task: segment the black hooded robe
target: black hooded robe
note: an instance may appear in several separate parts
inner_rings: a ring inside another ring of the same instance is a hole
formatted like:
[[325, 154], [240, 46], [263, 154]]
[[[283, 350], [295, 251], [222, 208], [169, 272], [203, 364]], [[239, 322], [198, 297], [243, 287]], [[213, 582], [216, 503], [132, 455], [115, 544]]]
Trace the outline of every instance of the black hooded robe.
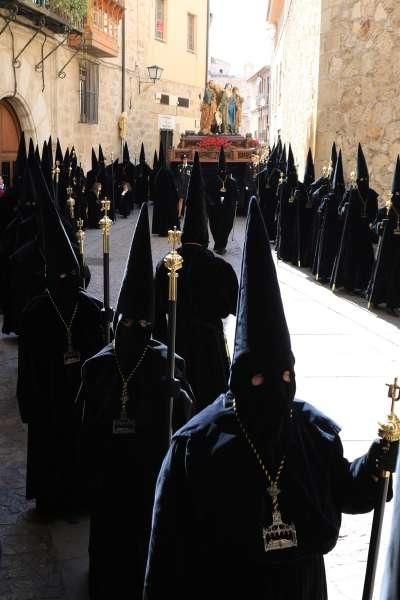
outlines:
[[386, 209], [382, 209], [378, 217], [378, 222], [375, 226], [381, 230], [381, 238], [379, 242], [378, 251], [372, 275], [368, 288], [367, 296], [372, 305], [378, 305], [386, 302], [387, 307], [393, 309], [400, 307], [400, 228], [398, 234], [394, 233], [398, 228], [398, 219], [392, 208], [387, 215]]
[[[91, 600], [104, 600], [129, 598], [141, 600], [151, 521], [151, 517], [156, 479], [168, 445], [169, 412], [163, 379], [167, 373], [167, 348], [155, 340], [151, 340], [144, 360], [129, 384], [128, 390], [129, 398], [127, 409], [129, 418], [134, 419], [136, 431], [134, 435], [127, 434], [113, 435], [113, 419], [118, 418], [121, 407], [121, 394], [122, 382], [115, 360], [115, 350], [111, 344], [85, 363], [83, 369], [82, 386], [77, 400], [82, 424], [82, 455], [91, 491], [89, 557], [90, 562], [89, 583]], [[184, 365], [182, 359], [176, 357], [176, 377], [181, 383], [183, 390], [174, 402], [174, 430], [187, 421], [191, 413], [190, 392], [183, 375]]]
[[368, 472], [366, 455], [350, 463], [344, 457], [337, 425], [310, 405], [300, 401], [295, 401], [286, 450], [286, 460], [280, 481], [279, 504], [284, 522], [296, 524], [297, 548], [265, 552], [262, 533], [263, 527], [270, 525], [272, 508], [266, 476], [242, 434], [228, 398], [222, 396], [190, 421], [175, 435], [158, 477], [143, 600], [159, 600], [169, 597], [179, 600], [219, 600], [223, 598], [261, 598], [277, 600], [326, 600], [327, 594], [323, 555], [335, 546], [339, 533], [342, 512], [356, 514], [370, 511], [376, 504], [379, 486]]
[[228, 243], [229, 235], [233, 228], [238, 198], [238, 192], [236, 182], [231, 175], [227, 176], [224, 184], [226, 191], [221, 191], [222, 187], [223, 181], [217, 174], [216, 176], [206, 180], [207, 196], [207, 208], [211, 233], [214, 238], [214, 250], [224, 250]]
[[277, 214], [277, 224], [276, 247], [278, 259], [297, 265], [298, 260], [298, 253], [297, 244], [298, 234], [297, 230], [298, 226], [298, 218], [295, 198], [296, 186], [286, 181], [279, 185], [278, 191]]
[[365, 292], [371, 277], [374, 261], [374, 235], [369, 226], [375, 221], [377, 214], [377, 193], [369, 187], [365, 201], [356, 187], [346, 191], [338, 211], [344, 216], [342, 233], [338, 253], [336, 257], [330, 284], [336, 288], [343, 287], [348, 291]]
[[178, 196], [172, 172], [166, 167], [161, 167], [158, 172], [155, 178], [153, 194], [154, 193], [153, 201], [154, 201], [152, 221], [152, 233], [164, 236], [168, 235], [168, 230], [172, 230], [175, 226], [179, 228], [178, 205]]
[[333, 192], [329, 192], [322, 200], [318, 209], [320, 216], [320, 229], [317, 240], [312, 271], [318, 281], [325, 283], [330, 281], [335, 260], [339, 247], [342, 223], [339, 218], [338, 212], [341, 199]]
[[[187, 378], [194, 392], [196, 412], [209, 404], [228, 387], [230, 360], [228, 355], [222, 320], [230, 314], [236, 314], [238, 287], [237, 277], [231, 265], [202, 246], [193, 244], [185, 244], [178, 250], [183, 258], [183, 266], [179, 273], [177, 311], [176, 352], [185, 359]], [[165, 342], [167, 341], [168, 292], [168, 273], [162, 261], [156, 268], [156, 303], [155, 336]]]
[[101, 302], [81, 290], [78, 296], [78, 308], [72, 326], [72, 342], [74, 350], [80, 351], [80, 363], [64, 365], [64, 354], [67, 349], [66, 330], [46, 293], [35, 298], [23, 311], [19, 344], [17, 396], [22, 421], [28, 424], [27, 477], [26, 495], [28, 499], [36, 498], [37, 508], [52, 511], [74, 510], [85, 503], [85, 489], [81, 481], [77, 452], [77, 436], [79, 429], [75, 407], [75, 401], [81, 381], [81, 366], [85, 360], [96, 353], [104, 344], [103, 338]]

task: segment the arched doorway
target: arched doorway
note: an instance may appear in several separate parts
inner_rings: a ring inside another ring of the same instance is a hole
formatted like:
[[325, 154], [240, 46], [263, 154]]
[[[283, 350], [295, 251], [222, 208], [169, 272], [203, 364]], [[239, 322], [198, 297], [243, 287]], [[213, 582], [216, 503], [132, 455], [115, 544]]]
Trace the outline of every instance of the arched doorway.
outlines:
[[12, 182], [13, 178], [15, 164], [21, 132], [20, 124], [17, 116], [11, 104], [5, 98], [0, 101], [0, 171], [5, 183], [7, 189]]

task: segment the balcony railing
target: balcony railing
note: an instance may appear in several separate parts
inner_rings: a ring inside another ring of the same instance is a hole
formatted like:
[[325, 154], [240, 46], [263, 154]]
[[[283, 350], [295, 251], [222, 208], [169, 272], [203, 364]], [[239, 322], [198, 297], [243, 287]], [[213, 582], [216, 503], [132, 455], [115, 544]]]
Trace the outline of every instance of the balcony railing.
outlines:
[[[89, 0], [88, 13], [83, 26], [83, 32], [86, 52], [98, 57], [114, 57], [118, 56], [118, 38], [119, 24], [123, 14], [124, 8], [122, 1], [116, 0]], [[70, 36], [69, 45], [76, 48], [81, 42], [80, 36]]]
[[82, 32], [83, 22], [83, 15], [87, 13], [86, 0], [83, 0], [82, 6], [73, 11], [69, 10], [68, 3], [62, 0], [14, 0], [11, 4], [9, 0], [0, 0], [0, 7], [14, 14], [16, 18], [20, 16], [32, 21], [37, 25], [44, 26], [58, 34], [67, 30], [77, 33]]

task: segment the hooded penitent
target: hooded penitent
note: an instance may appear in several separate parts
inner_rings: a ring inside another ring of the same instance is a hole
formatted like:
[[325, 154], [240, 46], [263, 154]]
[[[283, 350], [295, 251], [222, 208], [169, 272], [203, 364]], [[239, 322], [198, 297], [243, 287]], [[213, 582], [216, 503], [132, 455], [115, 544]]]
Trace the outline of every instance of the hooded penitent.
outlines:
[[128, 147], [127, 142], [125, 142], [123, 148], [123, 162], [126, 163], [130, 162], [130, 158], [129, 151]]
[[120, 316], [138, 321], [145, 321], [152, 323], [154, 319], [153, 267], [147, 205], [143, 204], [141, 208], [132, 240], [129, 254], [115, 312], [114, 325], [117, 323]]
[[78, 286], [80, 270], [79, 264], [69, 239], [40, 170], [36, 164], [33, 174], [40, 204], [40, 227], [41, 233], [42, 249], [46, 265], [46, 278], [49, 286], [62, 280], [66, 283], [71, 282], [73, 286]]
[[[267, 421], [272, 426], [288, 414], [289, 404], [294, 395], [294, 360], [276, 272], [270, 248], [268, 236], [257, 201], [253, 198], [250, 203], [247, 220], [245, 244], [243, 251], [233, 358], [230, 379], [230, 388], [240, 404], [243, 416]], [[264, 383], [257, 386], [252, 385], [252, 377], [259, 374], [263, 376]], [[282, 376], [286, 370], [290, 371], [291, 383], [284, 383]]]
[[339, 154], [337, 159], [332, 181], [332, 190], [338, 195], [343, 194], [345, 190], [345, 184], [343, 171], [342, 154], [340, 149]]
[[22, 132], [20, 137], [19, 144], [15, 166], [14, 170], [13, 181], [13, 185], [17, 186], [21, 183], [25, 169], [27, 158], [26, 145], [25, 136], [23, 132]]
[[337, 159], [337, 151], [335, 142], [333, 142], [331, 150], [331, 154], [330, 163], [331, 171], [330, 180], [332, 183], [335, 170]]
[[306, 165], [303, 180], [304, 185], [308, 188], [315, 180], [315, 169], [312, 155], [311, 148], [309, 148], [306, 161]]
[[143, 142], [142, 141], [140, 152], [139, 162], [142, 164], [144, 164], [146, 162], [144, 146]]
[[159, 162], [157, 154], [157, 153], [156, 149], [154, 152], [153, 163], [153, 173], [154, 173], [158, 170], [159, 166]]
[[104, 155], [103, 153], [101, 144], [99, 144], [98, 161], [101, 165], [105, 164], [105, 160]]
[[226, 172], [226, 161], [224, 148], [225, 147], [221, 146], [219, 156], [218, 169], [219, 173]]
[[360, 190], [366, 190], [369, 186], [369, 173], [365, 157], [360, 142], [358, 146], [357, 161], [357, 167], [356, 178], [357, 184]]
[[282, 171], [284, 174], [286, 170], [286, 145], [284, 145], [281, 153], [279, 157], [278, 167], [280, 171]]
[[397, 210], [399, 208], [398, 203], [399, 205], [400, 189], [400, 158], [398, 154], [397, 158], [395, 170], [392, 182], [392, 186], [391, 190], [392, 194], [392, 202], [397, 200], [397, 204], [396, 206]]
[[289, 184], [294, 185], [296, 184], [297, 180], [297, 173], [293, 154], [292, 149], [290, 144], [289, 143], [288, 155], [286, 167], [286, 179]]
[[63, 155], [60, 143], [58, 138], [57, 137], [55, 160], [59, 162], [59, 167], [63, 162]]
[[165, 166], [165, 158], [164, 147], [162, 142], [160, 139], [158, 158], [158, 164], [159, 168]]
[[187, 195], [185, 217], [182, 235], [182, 244], [189, 243], [197, 243], [207, 247], [209, 241], [207, 213], [205, 199], [205, 187], [202, 175], [198, 152], [196, 152], [194, 158], [193, 166]]

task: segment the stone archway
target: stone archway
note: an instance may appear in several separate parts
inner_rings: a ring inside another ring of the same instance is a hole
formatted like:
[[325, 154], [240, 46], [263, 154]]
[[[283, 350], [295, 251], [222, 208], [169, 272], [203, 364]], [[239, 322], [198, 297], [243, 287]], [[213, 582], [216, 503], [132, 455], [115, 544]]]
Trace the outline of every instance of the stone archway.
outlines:
[[17, 96], [5, 95], [0, 100], [0, 173], [3, 177], [7, 187], [11, 184], [13, 176], [14, 164], [17, 154], [18, 146], [21, 132], [24, 132], [27, 143], [31, 137], [35, 143], [37, 137], [29, 107], [23, 99]]

